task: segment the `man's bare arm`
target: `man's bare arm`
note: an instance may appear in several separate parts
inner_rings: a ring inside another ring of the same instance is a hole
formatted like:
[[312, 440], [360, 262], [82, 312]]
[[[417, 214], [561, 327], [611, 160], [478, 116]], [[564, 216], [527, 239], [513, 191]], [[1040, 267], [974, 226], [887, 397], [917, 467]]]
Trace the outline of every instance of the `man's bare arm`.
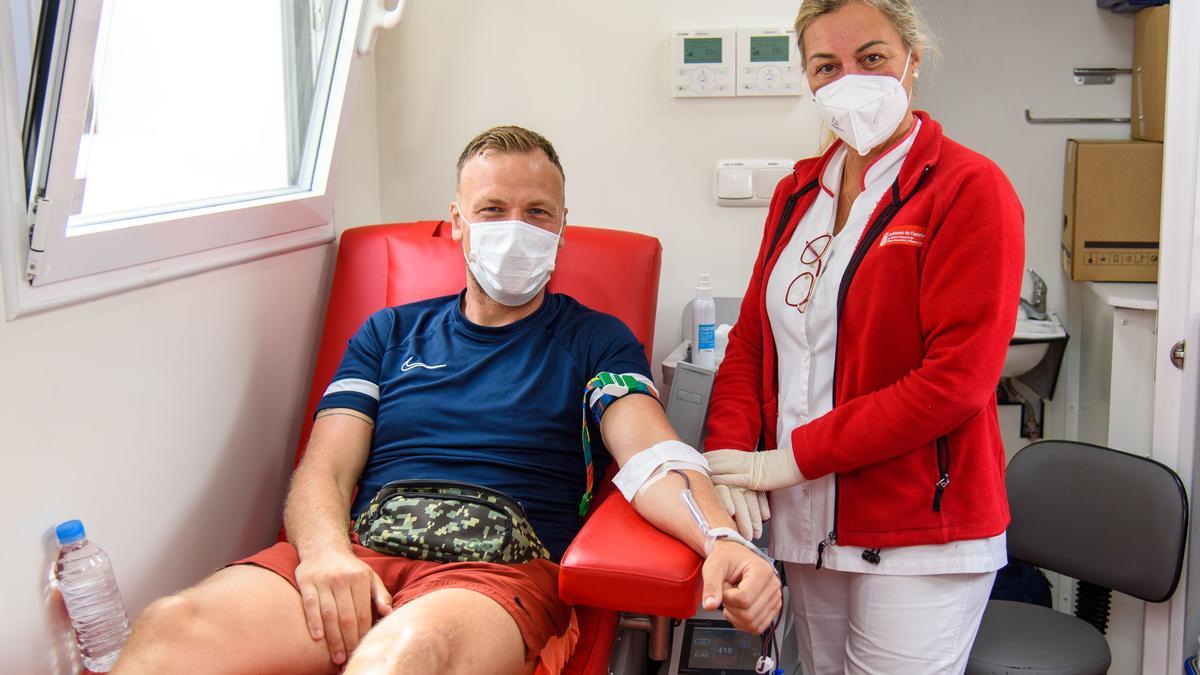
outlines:
[[314, 640], [325, 640], [334, 664], [344, 663], [372, 624], [372, 603], [381, 615], [390, 613], [391, 598], [379, 577], [364, 563], [357, 559], [351, 550], [348, 532], [351, 498], [369, 453], [373, 424], [370, 418], [354, 410], [338, 408], [322, 410], [317, 416], [302, 462], [294, 473], [285, 508], [285, 522], [289, 539], [297, 549], [301, 561], [295, 573], [311, 635]]
[[293, 474], [284, 512], [285, 524], [289, 539], [296, 547], [302, 559], [309, 553], [333, 547], [349, 550], [348, 525], [347, 518], [354, 489], [368, 456], [373, 422], [368, 416], [351, 409], [335, 408], [323, 410], [317, 415], [303, 459]]
[[[704, 568], [704, 605], [711, 610], [724, 603], [727, 618], [739, 628], [752, 632], [762, 632], [777, 614], [781, 604], [780, 584], [772, 567], [742, 544], [722, 540], [717, 542], [707, 557]], [[606, 447], [621, 467], [636, 454], [662, 441], [678, 439], [659, 402], [647, 395], [626, 395], [609, 406], [601, 421], [601, 431]], [[633, 502], [634, 509], [655, 526], [687, 544], [702, 555], [706, 555], [707, 536], [700, 528], [681, 496], [686, 481], [678, 474], [672, 473], [642, 492]], [[710, 527], [735, 527], [732, 519], [720, 505], [707, 474], [687, 470], [688, 481], [695, 502]]]

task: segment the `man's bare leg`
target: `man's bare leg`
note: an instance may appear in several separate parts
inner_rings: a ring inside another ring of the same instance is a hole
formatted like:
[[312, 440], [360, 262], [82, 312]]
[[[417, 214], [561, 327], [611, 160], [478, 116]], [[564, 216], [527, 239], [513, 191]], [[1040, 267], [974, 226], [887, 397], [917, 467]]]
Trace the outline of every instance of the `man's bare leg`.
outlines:
[[155, 601], [143, 612], [114, 670], [113, 675], [168, 674], [174, 673], [255, 674], [286, 673], [300, 675], [323, 675], [335, 671], [325, 641], [314, 641], [309, 634], [299, 594], [291, 584], [271, 571], [252, 565], [237, 565], [220, 570], [197, 586]]
[[468, 589], [448, 588], [424, 595], [406, 604], [378, 622], [355, 651], [345, 671], [345, 675], [417, 675], [450, 674], [527, 675], [533, 671], [535, 661], [526, 662], [524, 641], [516, 623], [504, 608], [486, 595]]

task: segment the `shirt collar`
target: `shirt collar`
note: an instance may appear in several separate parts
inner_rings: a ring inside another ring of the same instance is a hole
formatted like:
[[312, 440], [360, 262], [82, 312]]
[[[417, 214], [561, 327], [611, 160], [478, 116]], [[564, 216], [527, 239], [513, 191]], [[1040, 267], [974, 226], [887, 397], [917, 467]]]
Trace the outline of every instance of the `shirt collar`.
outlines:
[[863, 173], [861, 186], [864, 191], [869, 185], [883, 176], [888, 174], [901, 163], [906, 157], [915, 140], [921, 124], [921, 119], [914, 117], [914, 121], [907, 134], [894, 145], [879, 156], [868, 165]]
[[[872, 161], [863, 173], [861, 189], [866, 190], [869, 185], [888, 173], [905, 159], [915, 140], [922, 123], [920, 118], [914, 115], [914, 121], [906, 135]], [[839, 193], [835, 188], [840, 188], [840, 181], [844, 164], [849, 148], [845, 143], [839, 140], [819, 176], [819, 183], [822, 190], [832, 197]]]
[[840, 188], [840, 181], [848, 149], [847, 145], [839, 141], [839, 145], [830, 157], [819, 177], [819, 182], [821, 189], [831, 197], [835, 197], [837, 194], [836, 188]]

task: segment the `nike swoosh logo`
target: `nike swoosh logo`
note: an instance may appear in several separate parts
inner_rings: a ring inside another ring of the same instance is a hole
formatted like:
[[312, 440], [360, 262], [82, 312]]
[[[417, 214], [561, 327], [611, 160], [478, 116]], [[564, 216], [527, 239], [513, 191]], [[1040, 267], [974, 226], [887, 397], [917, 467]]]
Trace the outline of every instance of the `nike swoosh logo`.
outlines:
[[418, 368], [430, 369], [431, 370], [445, 367], [448, 364], [430, 365], [418, 361], [414, 362], [411, 356], [401, 365], [400, 370], [403, 372], [407, 372], [413, 369]]

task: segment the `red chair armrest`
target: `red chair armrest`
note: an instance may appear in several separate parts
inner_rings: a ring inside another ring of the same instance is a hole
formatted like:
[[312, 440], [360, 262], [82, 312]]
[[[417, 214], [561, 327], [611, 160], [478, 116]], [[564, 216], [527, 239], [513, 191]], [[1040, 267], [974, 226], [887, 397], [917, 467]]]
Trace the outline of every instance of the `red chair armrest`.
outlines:
[[701, 559], [690, 547], [658, 529], [638, 515], [618, 491], [612, 490], [595, 509], [563, 556], [559, 578], [559, 590], [561, 598], [570, 604], [684, 619], [693, 615], [699, 605], [702, 590]]

